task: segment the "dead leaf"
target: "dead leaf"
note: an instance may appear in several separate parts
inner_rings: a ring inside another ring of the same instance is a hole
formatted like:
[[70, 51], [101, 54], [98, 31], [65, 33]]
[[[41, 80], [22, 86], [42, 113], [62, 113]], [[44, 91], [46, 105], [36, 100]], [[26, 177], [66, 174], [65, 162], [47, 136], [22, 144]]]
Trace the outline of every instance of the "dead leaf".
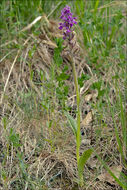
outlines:
[[89, 167], [93, 169], [93, 168], [97, 168], [96, 169], [100, 166], [97, 164], [97, 159], [92, 159], [94, 158], [90, 159], [89, 160], [87, 163], [89, 166]]
[[89, 94], [85, 96], [85, 101], [88, 102], [91, 100], [93, 95], [91, 94]]
[[86, 145], [90, 145], [91, 141], [90, 139], [83, 139], [81, 142], [81, 144]]
[[85, 97], [85, 101], [88, 102], [89, 102], [92, 98], [94, 102], [95, 101], [98, 95], [98, 91], [96, 90], [92, 91], [92, 94], [87, 94]]
[[[98, 176], [98, 179], [101, 181], [106, 181], [110, 183], [110, 184], [114, 184], [115, 182], [114, 178], [106, 171], [106, 172]], [[119, 165], [120, 166], [116, 166], [110, 167], [110, 169], [114, 175], [118, 178], [120, 177], [120, 172], [122, 171], [122, 167]]]
[[112, 136], [112, 131], [114, 130], [110, 127], [106, 126], [102, 128], [102, 132], [103, 136]]
[[85, 127], [89, 125], [92, 120], [92, 112], [93, 111], [89, 112], [83, 120], [81, 124], [82, 125]]
[[96, 102], [96, 100], [98, 96], [98, 90], [94, 90], [92, 94], [93, 102]]

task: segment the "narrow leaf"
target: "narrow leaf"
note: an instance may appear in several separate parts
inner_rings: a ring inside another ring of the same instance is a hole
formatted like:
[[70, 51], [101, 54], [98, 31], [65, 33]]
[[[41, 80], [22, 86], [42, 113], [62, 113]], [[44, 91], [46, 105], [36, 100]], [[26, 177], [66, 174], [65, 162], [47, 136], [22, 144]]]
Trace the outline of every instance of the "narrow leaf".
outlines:
[[127, 180], [127, 176], [122, 172], [120, 173], [122, 177], [126, 180]]
[[69, 112], [64, 112], [66, 117], [67, 117], [69, 123], [71, 128], [72, 128], [74, 135], [77, 136], [77, 124], [75, 120], [75, 118], [74, 120], [72, 116], [67, 113]]

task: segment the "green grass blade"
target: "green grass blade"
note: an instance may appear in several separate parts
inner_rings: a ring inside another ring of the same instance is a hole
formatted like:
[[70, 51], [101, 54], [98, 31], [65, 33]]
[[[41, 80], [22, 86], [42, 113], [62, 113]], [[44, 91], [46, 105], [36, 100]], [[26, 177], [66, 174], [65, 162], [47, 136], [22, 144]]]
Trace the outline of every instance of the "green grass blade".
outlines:
[[94, 9], [94, 13], [96, 17], [96, 15], [97, 9], [99, 5], [99, 0], [96, 0], [95, 6]]
[[125, 148], [126, 150], [127, 142], [127, 135], [126, 122], [126, 118], [123, 107], [122, 99], [120, 89], [119, 92], [120, 103], [121, 117], [121, 121], [122, 127], [123, 141], [124, 146], [125, 144]]
[[121, 176], [123, 176], [127, 181], [127, 176], [122, 172], [121, 171]]
[[125, 175], [122, 171], [120, 174], [120, 179], [123, 183], [124, 184], [127, 186], [127, 175]]

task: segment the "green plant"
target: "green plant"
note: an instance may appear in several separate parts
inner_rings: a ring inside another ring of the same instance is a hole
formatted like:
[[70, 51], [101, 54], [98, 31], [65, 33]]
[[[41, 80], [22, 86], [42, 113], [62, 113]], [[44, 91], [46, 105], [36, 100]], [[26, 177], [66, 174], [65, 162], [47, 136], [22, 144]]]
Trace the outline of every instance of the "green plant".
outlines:
[[[79, 155], [81, 142], [81, 138], [80, 125], [80, 97], [78, 83], [76, 71], [75, 64], [73, 57], [72, 55], [71, 59], [72, 57], [72, 62], [73, 74], [75, 85], [76, 90], [77, 104], [77, 122], [75, 127], [75, 123], [74, 121], [71, 127], [73, 128], [74, 134], [76, 134], [76, 143], [77, 147], [76, 149], [77, 161], [78, 171], [79, 179], [79, 183], [81, 187], [84, 185], [84, 181], [83, 176], [84, 167], [87, 161], [90, 157], [93, 151], [92, 149], [89, 149], [83, 152], [83, 154], [81, 156]], [[70, 123], [71, 125], [71, 122]]]
[[65, 114], [67, 117], [69, 121], [71, 127], [73, 131], [76, 138], [76, 150], [77, 162], [79, 181], [79, 185], [82, 187], [84, 184], [83, 173], [84, 169], [84, 165], [85, 165], [87, 161], [90, 157], [93, 151], [91, 150], [93, 149], [89, 149], [83, 152], [84, 153], [80, 156], [81, 135], [80, 128], [80, 95], [79, 90], [78, 81], [75, 64], [74, 56], [71, 50], [73, 49], [73, 43], [70, 41], [73, 39], [74, 35], [72, 32], [73, 32], [73, 25], [78, 23], [74, 20], [76, 20], [76, 17], [72, 17], [72, 12], [71, 14], [70, 8], [71, 7], [67, 6], [61, 11], [61, 17], [60, 17], [64, 22], [65, 23], [60, 23], [60, 25], [59, 29], [62, 30], [64, 29], [63, 38], [64, 40], [68, 40], [68, 44], [69, 48], [70, 48], [69, 53], [71, 60], [72, 67], [73, 73], [74, 82], [76, 91], [77, 105], [77, 121], [75, 122], [71, 116], [69, 116], [65, 111]]

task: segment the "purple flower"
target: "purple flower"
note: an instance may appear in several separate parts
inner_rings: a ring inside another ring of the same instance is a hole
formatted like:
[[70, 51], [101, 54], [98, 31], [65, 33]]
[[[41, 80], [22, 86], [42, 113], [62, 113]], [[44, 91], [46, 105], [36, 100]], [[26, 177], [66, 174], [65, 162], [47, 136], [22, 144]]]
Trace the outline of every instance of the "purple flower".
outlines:
[[60, 18], [64, 21], [63, 23], [59, 23], [59, 28], [60, 30], [64, 30], [63, 35], [63, 39], [70, 38], [70, 34], [73, 32], [73, 28], [71, 27], [75, 26], [73, 25], [78, 23], [74, 20], [78, 19], [76, 17], [72, 17], [73, 13], [72, 14], [70, 8], [67, 4], [66, 7], [62, 9]]

